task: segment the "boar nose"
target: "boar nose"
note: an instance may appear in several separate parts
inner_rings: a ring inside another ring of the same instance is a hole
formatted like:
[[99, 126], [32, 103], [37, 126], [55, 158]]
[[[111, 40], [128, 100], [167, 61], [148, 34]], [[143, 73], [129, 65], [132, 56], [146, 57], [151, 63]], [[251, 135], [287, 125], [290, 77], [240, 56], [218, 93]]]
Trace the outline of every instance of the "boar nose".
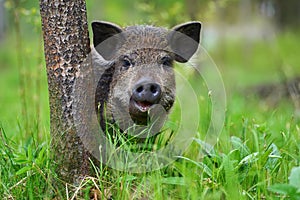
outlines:
[[160, 100], [161, 94], [161, 89], [160, 85], [156, 83], [147, 82], [143, 82], [138, 84], [137, 84], [135, 88], [133, 90], [133, 99], [140, 102], [146, 101], [150, 103], [156, 103]]

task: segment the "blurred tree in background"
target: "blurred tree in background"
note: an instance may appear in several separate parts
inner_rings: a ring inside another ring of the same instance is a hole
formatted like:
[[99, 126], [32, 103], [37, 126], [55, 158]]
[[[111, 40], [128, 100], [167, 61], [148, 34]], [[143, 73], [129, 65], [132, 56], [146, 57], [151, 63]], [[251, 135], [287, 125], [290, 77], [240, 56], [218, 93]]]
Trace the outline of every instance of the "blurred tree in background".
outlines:
[[262, 2], [266, 4], [270, 3], [269, 4], [273, 3], [275, 13], [274, 13], [277, 24], [279, 27], [279, 28], [283, 27], [284, 28], [290, 28], [288, 27], [298, 28], [300, 25], [300, 1], [298, 0], [291, 0], [287, 1], [277, 0], [270, 1], [272, 0], [265, 0]]
[[3, 37], [5, 28], [6, 24], [5, 26], [5, 22], [4, 18], [5, 20], [4, 16], [5, 18], [4, 1], [2, 0], [0, 0], [0, 41], [2, 37]]

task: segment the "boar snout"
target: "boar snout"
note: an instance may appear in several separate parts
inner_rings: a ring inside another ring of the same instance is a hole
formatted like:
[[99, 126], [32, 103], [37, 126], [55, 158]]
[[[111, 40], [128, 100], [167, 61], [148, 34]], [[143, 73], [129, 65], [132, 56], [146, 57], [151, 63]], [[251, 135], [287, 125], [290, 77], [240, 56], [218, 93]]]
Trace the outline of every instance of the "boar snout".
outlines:
[[160, 85], [152, 81], [145, 81], [145, 80], [136, 84], [132, 92], [132, 98], [134, 105], [139, 111], [144, 112], [148, 111], [150, 107], [154, 104], [158, 103], [161, 97], [161, 93], [162, 94]]
[[148, 102], [153, 104], [158, 102], [160, 100], [161, 94], [161, 89], [159, 84], [150, 82], [143, 82], [141, 83], [136, 85], [136, 86], [133, 91], [133, 95], [132, 96], [135, 101], [144, 102]]

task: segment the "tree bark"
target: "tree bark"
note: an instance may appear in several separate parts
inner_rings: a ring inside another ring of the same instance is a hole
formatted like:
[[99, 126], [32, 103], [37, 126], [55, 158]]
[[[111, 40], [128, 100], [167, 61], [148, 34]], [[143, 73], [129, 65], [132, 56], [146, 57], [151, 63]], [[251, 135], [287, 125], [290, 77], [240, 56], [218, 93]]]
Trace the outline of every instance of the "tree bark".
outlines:
[[298, 0], [289, 0], [288, 3], [286, 1], [278, 0], [274, 0], [275, 8], [276, 10], [275, 17], [277, 24], [280, 29], [285, 29], [290, 27], [294, 28], [298, 28], [300, 24], [300, 1]]
[[72, 93], [74, 88], [74, 82], [81, 64], [90, 52], [90, 45], [86, 9], [86, 5], [84, 0], [40, 0], [40, 11], [42, 19], [42, 26], [44, 42], [44, 49], [48, 81], [49, 98], [50, 108], [50, 127], [52, 140], [51, 143], [56, 170], [59, 178], [69, 183], [77, 182], [82, 175], [88, 174], [89, 166], [89, 156], [75, 130], [72, 108], [74, 97]]

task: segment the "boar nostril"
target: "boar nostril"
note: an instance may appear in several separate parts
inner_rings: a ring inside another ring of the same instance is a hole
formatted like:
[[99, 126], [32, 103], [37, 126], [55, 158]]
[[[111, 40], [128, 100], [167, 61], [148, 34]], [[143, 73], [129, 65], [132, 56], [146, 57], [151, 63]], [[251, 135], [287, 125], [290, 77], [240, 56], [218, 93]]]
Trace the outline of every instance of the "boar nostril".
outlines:
[[157, 93], [158, 89], [156, 85], [152, 85], [150, 86], [150, 90], [153, 94]]
[[142, 102], [142, 101], [146, 101], [150, 103], [157, 103], [159, 100], [161, 96], [161, 89], [159, 85], [160, 84], [153, 83], [149, 83], [145, 82], [147, 83], [141, 83], [137, 85], [133, 91], [133, 98], [134, 100]]
[[136, 90], [139, 94], [140, 93], [143, 91], [143, 86], [138, 87]]

